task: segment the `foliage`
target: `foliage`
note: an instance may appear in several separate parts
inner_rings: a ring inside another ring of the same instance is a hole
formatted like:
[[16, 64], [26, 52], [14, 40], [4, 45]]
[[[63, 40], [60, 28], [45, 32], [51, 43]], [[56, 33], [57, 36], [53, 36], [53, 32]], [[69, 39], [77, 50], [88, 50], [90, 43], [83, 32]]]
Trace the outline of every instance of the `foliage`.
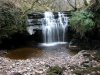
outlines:
[[63, 69], [62, 68], [58, 66], [53, 66], [55, 67], [50, 67], [47, 72], [47, 75], [61, 75], [63, 71]]
[[87, 8], [88, 10], [92, 10], [90, 11], [97, 13], [95, 12], [100, 12], [100, 0], [91, 0], [91, 1]]
[[17, 32], [23, 32], [25, 29], [25, 21], [26, 17], [24, 16], [23, 15], [23, 14], [19, 8], [18, 8], [11, 2], [5, 1], [7, 2], [2, 2], [0, 5], [0, 39], [3, 38], [8, 37], [13, 34]]
[[82, 8], [84, 6], [84, 2], [80, 0], [67, 0], [69, 1], [65, 0], [61, 1], [63, 0], [8, 0], [12, 2], [13, 2], [16, 6], [21, 8], [23, 11], [23, 12], [32, 7], [32, 4], [35, 2], [34, 6], [32, 10], [37, 11], [63, 11], [68, 10], [66, 11], [73, 10], [73, 8]]
[[72, 28], [74, 30], [81, 35], [81, 37], [85, 36], [85, 33], [90, 30], [95, 26], [95, 22], [93, 20], [94, 16], [93, 13], [85, 10], [80, 10], [82, 11], [77, 11], [73, 13], [72, 12], [72, 17], [70, 19], [70, 25]]

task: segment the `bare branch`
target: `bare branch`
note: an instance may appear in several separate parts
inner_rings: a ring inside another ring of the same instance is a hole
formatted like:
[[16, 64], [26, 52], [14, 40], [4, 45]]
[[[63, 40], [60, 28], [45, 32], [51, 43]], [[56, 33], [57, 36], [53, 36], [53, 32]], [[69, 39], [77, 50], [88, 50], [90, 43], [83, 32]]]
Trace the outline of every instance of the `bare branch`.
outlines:
[[24, 12], [24, 14], [28, 12], [29, 11], [34, 7], [35, 3], [36, 3], [40, 0], [35, 0], [34, 2], [33, 0], [31, 7]]
[[75, 6], [69, 2], [71, 1], [69, 0], [67, 0], [69, 4], [73, 9], [74, 7], [74, 10], [77, 10], [76, 0], [75, 1]]

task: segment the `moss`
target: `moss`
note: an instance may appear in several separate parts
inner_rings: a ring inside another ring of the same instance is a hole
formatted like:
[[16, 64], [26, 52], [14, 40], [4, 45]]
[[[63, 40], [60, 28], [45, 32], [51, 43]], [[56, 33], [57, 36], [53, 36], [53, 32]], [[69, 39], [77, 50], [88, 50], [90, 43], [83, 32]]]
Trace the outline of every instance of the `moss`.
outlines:
[[47, 75], [61, 75], [63, 73], [63, 69], [61, 67], [57, 66], [52, 66], [54, 67], [50, 67], [47, 72]]

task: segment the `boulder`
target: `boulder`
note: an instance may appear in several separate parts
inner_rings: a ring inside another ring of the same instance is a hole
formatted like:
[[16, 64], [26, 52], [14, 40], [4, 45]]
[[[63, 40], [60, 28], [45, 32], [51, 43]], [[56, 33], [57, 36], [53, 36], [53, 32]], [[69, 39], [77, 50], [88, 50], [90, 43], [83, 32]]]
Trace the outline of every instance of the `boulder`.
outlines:
[[85, 61], [81, 63], [81, 66], [84, 67], [92, 67], [92, 62], [90, 61]]
[[79, 54], [77, 54], [71, 58], [70, 63], [78, 66], [79, 67], [92, 67], [94, 63], [92, 63], [92, 59], [93, 60], [91, 55], [88, 51], [84, 50], [81, 51], [77, 53]]
[[78, 45], [78, 41], [74, 39], [72, 40], [71, 40], [68, 46], [70, 50], [80, 50], [80, 47]]

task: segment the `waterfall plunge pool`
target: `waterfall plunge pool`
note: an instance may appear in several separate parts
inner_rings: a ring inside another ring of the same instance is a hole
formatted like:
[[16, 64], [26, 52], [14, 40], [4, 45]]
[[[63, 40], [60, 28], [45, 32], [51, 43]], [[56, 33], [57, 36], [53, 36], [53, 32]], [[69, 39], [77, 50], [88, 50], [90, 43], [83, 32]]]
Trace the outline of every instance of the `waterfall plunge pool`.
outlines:
[[20, 58], [20, 60], [24, 60], [32, 58], [32, 59], [36, 59], [40, 58], [41, 59], [48, 58], [53, 57], [51, 58], [55, 57], [60, 58], [65, 57], [63, 58], [67, 57], [66, 58], [75, 54], [72, 52], [70, 52], [72, 51], [67, 48], [67, 44], [59, 44], [61, 45], [49, 46], [38, 46], [40, 45], [31, 47], [25, 47], [17, 48], [13, 50], [8, 51], [6, 55], [5, 55], [7, 58], [19, 60]]
[[67, 44], [67, 42], [54, 42], [52, 43], [40, 43], [39, 46], [53, 46], [60, 45]]
[[[67, 17], [64, 13], [58, 12], [58, 18], [55, 18], [55, 15], [51, 12], [44, 12], [44, 18], [38, 19], [37, 17], [37, 21], [41, 21], [38, 23], [41, 23], [41, 27], [43, 39], [43, 43], [39, 43], [38, 46], [37, 48], [37, 46], [35, 47], [31, 46], [33, 47], [26, 47], [18, 48], [12, 51], [9, 51], [7, 55], [5, 56], [12, 59], [23, 59], [34, 58], [34, 57], [36, 58], [45, 57], [43, 58], [48, 57], [52, 57], [50, 56], [57, 57], [61, 57], [59, 56], [63, 57], [62, 56], [68, 57], [68, 55], [72, 55], [72, 54], [69, 49], [65, 46], [67, 46], [66, 37], [67, 31], [66, 33], [68, 26], [68, 21], [69, 17]], [[33, 18], [29, 19], [28, 18], [28, 23], [32, 25], [30, 26], [29, 26], [27, 30], [31, 36], [34, 32], [34, 22], [31, 22], [35, 19]]]

